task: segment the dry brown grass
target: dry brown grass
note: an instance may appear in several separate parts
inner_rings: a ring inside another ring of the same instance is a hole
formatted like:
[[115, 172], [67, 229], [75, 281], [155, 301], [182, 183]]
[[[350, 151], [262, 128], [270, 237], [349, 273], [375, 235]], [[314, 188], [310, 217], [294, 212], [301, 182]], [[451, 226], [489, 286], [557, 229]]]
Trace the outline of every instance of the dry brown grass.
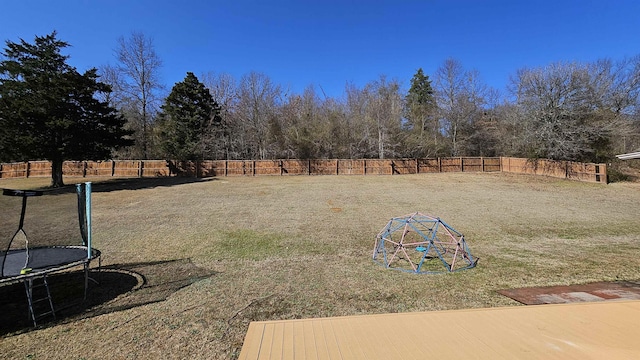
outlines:
[[[233, 358], [238, 355], [249, 321], [260, 320], [516, 305], [513, 301], [496, 293], [499, 289], [529, 286], [571, 284], [607, 280], [640, 280], [637, 257], [640, 252], [640, 183], [620, 183], [603, 185], [507, 174], [468, 174], [454, 173], [398, 176], [324, 176], [215, 178], [197, 182], [177, 179], [152, 179], [96, 184], [93, 198], [95, 246], [103, 251], [103, 266], [141, 273], [148, 282], [139, 289], [111, 296], [109, 301], [96, 303], [86, 312], [32, 331], [5, 334], [0, 344], [0, 353], [11, 359], [134, 359]], [[472, 253], [481, 259], [477, 268], [453, 274], [417, 275], [387, 270], [371, 261], [375, 235], [390, 218], [418, 211], [440, 217], [465, 235]], [[29, 184], [0, 181], [0, 187], [41, 186], [31, 178]], [[107, 281], [93, 291], [105, 291]]]

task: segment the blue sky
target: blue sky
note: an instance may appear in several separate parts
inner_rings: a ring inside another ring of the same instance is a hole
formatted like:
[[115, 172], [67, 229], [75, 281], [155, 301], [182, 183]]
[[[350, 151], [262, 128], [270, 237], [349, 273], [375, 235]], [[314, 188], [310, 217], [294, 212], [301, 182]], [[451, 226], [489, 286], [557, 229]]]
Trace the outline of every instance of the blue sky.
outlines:
[[514, 0], [458, 1], [434, 0], [304, 1], [282, 0], [273, 1], [139, 0], [1, 0], [0, 5], [0, 39], [17, 41], [20, 37], [32, 43], [35, 35], [45, 35], [56, 29], [60, 38], [73, 46], [65, 52], [71, 56], [69, 63], [81, 70], [115, 62], [113, 52], [118, 38], [139, 31], [152, 38], [162, 63], [161, 78], [169, 89], [189, 71], [199, 75], [205, 72], [228, 73], [238, 78], [251, 71], [262, 72], [289, 92], [301, 93], [307, 85], [321, 86], [328, 96], [341, 97], [348, 81], [360, 87], [382, 75], [400, 80], [406, 88], [416, 70], [421, 67], [430, 78], [448, 56], [459, 60], [466, 69], [477, 69], [487, 84], [503, 91], [511, 75], [519, 68], [543, 66], [556, 61], [591, 61], [602, 58], [619, 59], [640, 54], [640, 0], [555, 0]]

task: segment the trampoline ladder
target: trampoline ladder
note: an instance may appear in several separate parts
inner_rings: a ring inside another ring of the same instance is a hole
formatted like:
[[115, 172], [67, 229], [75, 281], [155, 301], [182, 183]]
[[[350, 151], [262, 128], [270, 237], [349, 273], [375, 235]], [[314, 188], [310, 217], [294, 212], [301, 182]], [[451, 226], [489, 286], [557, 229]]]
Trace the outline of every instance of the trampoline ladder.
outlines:
[[[35, 283], [38, 278], [30, 278], [25, 281], [25, 288], [28, 302], [29, 314], [33, 323], [34, 327], [37, 326], [37, 320], [49, 315], [50, 315], [55, 319], [56, 317], [50, 290], [46, 274], [40, 278], [42, 279], [41, 283]], [[36, 314], [37, 309], [41, 309], [42, 311]], [[45, 305], [39, 305], [39, 304], [46, 301]], [[34, 288], [36, 291], [37, 295], [34, 295]], [[38, 289], [43, 289], [43, 291], [39, 291]]]

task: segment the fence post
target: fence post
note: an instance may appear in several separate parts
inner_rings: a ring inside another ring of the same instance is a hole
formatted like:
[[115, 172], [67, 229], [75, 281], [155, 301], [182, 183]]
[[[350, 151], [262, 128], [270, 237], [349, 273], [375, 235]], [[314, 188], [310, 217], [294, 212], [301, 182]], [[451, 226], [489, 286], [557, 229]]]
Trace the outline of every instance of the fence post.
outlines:
[[87, 160], [83, 161], [83, 178], [87, 176], [87, 161], [85, 161]]
[[311, 175], [311, 161], [312, 160], [308, 159], [308, 165], [307, 163], [308, 167], [308, 175]]
[[481, 163], [481, 171], [484, 172], [485, 172], [485, 168], [484, 157], [480, 157]]
[[115, 161], [113, 160], [111, 160], [111, 177], [114, 177], [115, 175]]
[[3, 172], [3, 165], [4, 164], [0, 163], [0, 178], [2, 178], [4, 173]]
[[363, 175], [366, 175], [366, 159], [363, 159]]
[[416, 174], [419, 174], [419, 161], [416, 157], [416, 159], [413, 160], [415, 160], [415, 164]]
[[142, 177], [143, 169], [143, 161], [141, 160], [139, 160], [138, 165], [138, 177], [140, 178]]
[[339, 175], [339, 164], [340, 160], [338, 159], [336, 159], [336, 175]]
[[29, 177], [30, 163], [28, 160], [26, 163], [25, 178], [28, 178]]

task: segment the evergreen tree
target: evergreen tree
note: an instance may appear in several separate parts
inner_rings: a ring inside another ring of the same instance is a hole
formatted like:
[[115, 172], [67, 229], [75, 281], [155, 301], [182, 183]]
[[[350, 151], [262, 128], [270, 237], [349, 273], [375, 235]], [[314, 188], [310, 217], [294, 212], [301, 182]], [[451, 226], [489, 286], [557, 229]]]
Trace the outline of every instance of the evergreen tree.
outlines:
[[45, 159], [52, 161], [52, 187], [63, 186], [62, 165], [64, 160], [97, 160], [109, 158], [113, 149], [131, 144], [126, 137], [131, 134], [124, 129], [124, 120], [105, 102], [98, 100], [100, 94], [105, 94], [111, 91], [109, 86], [98, 81], [97, 69], [91, 69], [82, 74], [67, 63], [68, 56], [62, 55], [61, 50], [70, 45], [56, 38], [56, 32], [43, 37], [36, 37], [33, 45], [21, 39], [19, 43], [6, 41], [6, 48], [3, 53], [5, 60], [0, 62], [0, 135], [0, 161], [23, 161]]
[[405, 116], [408, 120], [408, 124], [410, 134], [407, 140], [409, 147], [410, 155], [416, 157], [434, 156], [438, 150], [438, 146], [439, 128], [437, 118], [435, 115], [436, 103], [434, 97], [434, 91], [428, 76], [424, 72], [420, 67], [411, 79], [411, 86], [405, 99]]
[[160, 140], [162, 148], [166, 156], [172, 158], [180, 160], [189, 160], [204, 159], [208, 144], [213, 141], [213, 131], [220, 123], [220, 107], [214, 100], [207, 88], [198, 79], [193, 73], [188, 72], [184, 80], [175, 84], [161, 108], [160, 121]]

